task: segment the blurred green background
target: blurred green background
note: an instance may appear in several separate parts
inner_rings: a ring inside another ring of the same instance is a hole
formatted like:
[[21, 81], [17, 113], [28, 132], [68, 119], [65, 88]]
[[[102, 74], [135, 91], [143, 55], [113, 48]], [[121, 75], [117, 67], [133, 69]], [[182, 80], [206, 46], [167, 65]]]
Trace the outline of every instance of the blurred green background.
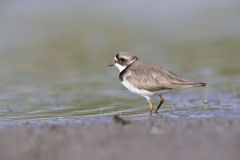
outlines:
[[[139, 0], [125, 1], [115, 1], [105, 0], [101, 1], [73, 0], [66, 1], [60, 0], [51, 1], [11, 0], [2, 0], [0, 4], [0, 113], [2, 120], [15, 119], [30, 119], [59, 117], [60, 118], [109, 114], [120, 112], [127, 114], [143, 114], [147, 112], [145, 100], [136, 100], [140, 97], [131, 94], [123, 88], [118, 80], [118, 70], [106, 68], [106, 64], [111, 61], [116, 53], [120, 51], [127, 51], [135, 53], [141, 58], [161, 65], [190, 79], [207, 82], [209, 88], [186, 91], [182, 93], [168, 95], [168, 101], [163, 112], [170, 115], [188, 116], [193, 115], [222, 115], [239, 116], [240, 79], [240, 2], [236, 0], [225, 0], [199, 1], [195, 0], [169, 1], [158, 0], [148, 1]], [[209, 99], [209, 104], [205, 105], [200, 101], [204, 98]]]

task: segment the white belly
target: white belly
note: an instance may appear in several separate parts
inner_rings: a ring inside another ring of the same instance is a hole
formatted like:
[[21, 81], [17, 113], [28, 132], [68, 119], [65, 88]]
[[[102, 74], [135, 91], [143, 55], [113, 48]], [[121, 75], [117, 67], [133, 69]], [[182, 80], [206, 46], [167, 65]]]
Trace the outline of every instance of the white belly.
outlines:
[[125, 80], [123, 80], [122, 83], [124, 86], [125, 87], [130, 91], [144, 97], [148, 99], [151, 99], [149, 98], [155, 95], [155, 93], [154, 92], [150, 92], [142, 89], [139, 89], [135, 87], [127, 81]]
[[154, 96], [160, 95], [165, 92], [163, 91], [151, 92], [146, 90], [140, 89], [137, 88], [130, 84], [128, 81], [124, 80], [123, 79], [122, 83], [128, 90], [134, 93], [144, 97], [147, 99], [149, 99]]

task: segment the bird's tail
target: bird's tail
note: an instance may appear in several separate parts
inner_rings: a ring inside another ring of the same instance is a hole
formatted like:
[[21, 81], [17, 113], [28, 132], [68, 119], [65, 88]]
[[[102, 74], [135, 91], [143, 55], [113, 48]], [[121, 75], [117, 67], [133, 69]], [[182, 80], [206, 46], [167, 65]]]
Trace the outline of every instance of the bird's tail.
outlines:
[[176, 88], [182, 88], [197, 87], [202, 87], [208, 85], [206, 83], [200, 82], [183, 82], [179, 83], [172, 83], [176, 85]]
[[193, 85], [193, 87], [201, 87], [206, 86], [206, 83], [200, 82], [195, 82], [191, 85]]

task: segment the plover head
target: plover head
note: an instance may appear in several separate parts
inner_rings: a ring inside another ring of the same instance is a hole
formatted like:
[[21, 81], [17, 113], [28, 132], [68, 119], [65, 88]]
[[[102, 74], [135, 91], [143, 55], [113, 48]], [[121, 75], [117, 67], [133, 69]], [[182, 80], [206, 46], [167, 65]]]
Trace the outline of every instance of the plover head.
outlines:
[[120, 72], [122, 71], [128, 66], [134, 62], [138, 60], [138, 57], [130, 54], [129, 52], [119, 52], [119, 54], [118, 52], [114, 58], [114, 60], [111, 64], [107, 65], [111, 67], [113, 66], [117, 67]]

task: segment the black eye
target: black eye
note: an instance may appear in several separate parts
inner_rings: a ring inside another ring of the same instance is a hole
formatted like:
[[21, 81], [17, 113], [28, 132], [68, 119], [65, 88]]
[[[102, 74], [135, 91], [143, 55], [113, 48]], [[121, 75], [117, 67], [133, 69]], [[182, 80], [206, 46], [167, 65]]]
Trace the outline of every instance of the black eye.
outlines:
[[120, 62], [124, 62], [126, 60], [123, 58], [119, 58], [118, 61]]

